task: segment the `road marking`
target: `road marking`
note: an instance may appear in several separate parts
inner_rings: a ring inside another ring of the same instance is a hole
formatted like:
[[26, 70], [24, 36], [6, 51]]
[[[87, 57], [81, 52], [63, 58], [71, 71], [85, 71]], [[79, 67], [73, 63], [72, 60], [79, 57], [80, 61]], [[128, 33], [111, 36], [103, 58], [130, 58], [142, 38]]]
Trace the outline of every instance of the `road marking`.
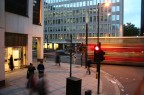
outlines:
[[[101, 73], [102, 71], [105, 75], [105, 76], [111, 83], [116, 84], [115, 87], [117, 85], [121, 91], [124, 91], [124, 86], [113, 76], [106, 72], [101, 70]], [[116, 93], [120, 93], [117, 89]]]

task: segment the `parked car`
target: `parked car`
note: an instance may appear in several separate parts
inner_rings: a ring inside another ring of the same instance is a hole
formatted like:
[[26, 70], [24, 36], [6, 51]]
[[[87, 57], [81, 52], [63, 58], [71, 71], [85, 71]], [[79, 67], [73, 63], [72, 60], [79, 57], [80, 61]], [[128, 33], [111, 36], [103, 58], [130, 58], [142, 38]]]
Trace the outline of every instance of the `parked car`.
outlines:
[[60, 54], [61, 55], [69, 55], [69, 53], [64, 50], [57, 50], [56, 52]]

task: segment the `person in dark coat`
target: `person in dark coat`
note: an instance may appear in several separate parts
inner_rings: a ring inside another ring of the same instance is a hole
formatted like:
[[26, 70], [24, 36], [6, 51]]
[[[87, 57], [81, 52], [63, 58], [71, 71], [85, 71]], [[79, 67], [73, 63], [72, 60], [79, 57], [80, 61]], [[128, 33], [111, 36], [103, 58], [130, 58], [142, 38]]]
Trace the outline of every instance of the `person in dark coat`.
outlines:
[[36, 70], [32, 63], [30, 63], [29, 67], [28, 65], [27, 76], [28, 80], [31, 76], [32, 78], [34, 74], [35, 69]]
[[87, 72], [90, 76], [91, 72], [90, 69], [92, 62], [90, 59], [88, 59], [87, 64]]
[[11, 70], [12, 72], [14, 68], [13, 60], [13, 56], [11, 55], [9, 60], [10, 62], [9, 63], [9, 67]]
[[45, 68], [42, 61], [41, 60], [39, 65], [38, 63], [37, 69], [39, 74], [39, 78], [43, 77], [44, 75], [44, 70]]
[[56, 62], [56, 66], [58, 64], [60, 67], [60, 57], [59, 53], [56, 53], [56, 60], [55, 58]]
[[27, 77], [28, 81], [27, 84], [27, 88], [34, 88], [35, 84], [34, 83], [35, 79], [34, 81], [34, 71], [36, 70], [32, 63], [30, 63], [29, 67], [28, 65], [27, 73]]

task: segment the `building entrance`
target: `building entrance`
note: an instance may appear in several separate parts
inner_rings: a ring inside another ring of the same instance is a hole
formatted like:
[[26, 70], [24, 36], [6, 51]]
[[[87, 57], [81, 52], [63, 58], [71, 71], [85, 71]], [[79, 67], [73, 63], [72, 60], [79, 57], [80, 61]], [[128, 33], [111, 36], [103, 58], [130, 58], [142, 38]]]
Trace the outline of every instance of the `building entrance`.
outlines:
[[10, 70], [9, 65], [10, 59], [9, 61], [11, 54], [13, 57], [14, 69], [19, 69], [23, 67], [24, 65], [25, 67], [26, 59], [26, 55], [25, 57], [26, 53], [25, 51], [26, 51], [24, 46], [22, 47], [23, 46], [19, 47], [9, 47], [5, 48], [5, 71], [9, 71]]

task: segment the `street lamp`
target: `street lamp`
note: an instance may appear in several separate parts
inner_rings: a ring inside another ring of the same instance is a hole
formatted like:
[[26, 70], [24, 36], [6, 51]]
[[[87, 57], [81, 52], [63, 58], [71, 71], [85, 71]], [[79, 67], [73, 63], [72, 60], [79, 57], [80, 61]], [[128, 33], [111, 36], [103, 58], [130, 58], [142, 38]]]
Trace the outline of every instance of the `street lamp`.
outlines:
[[[109, 7], [110, 5], [110, 3], [101, 3], [103, 4], [98, 3], [97, 8], [97, 12], [98, 16], [97, 17], [97, 25], [98, 23], [97, 32], [97, 44], [98, 46], [100, 42], [99, 41], [99, 23], [100, 11], [100, 6]], [[107, 15], [111, 15], [109, 14], [111, 13], [107, 14]]]
[[[98, 23], [97, 30], [97, 45], [101, 50], [101, 44], [99, 40], [99, 22], [100, 10], [100, 6], [108, 7], [110, 4], [108, 3], [101, 3], [103, 4], [98, 3], [97, 8], [97, 15], [98, 13], [97, 20], [97, 25]], [[98, 80], [98, 85], [97, 94], [100, 94], [99, 89], [100, 91], [100, 59], [97, 64], [97, 68]]]
[[70, 34], [70, 77], [72, 77], [72, 34]]
[[[110, 37], [111, 35], [111, 13], [108, 13], [107, 16], [107, 20], [108, 24], [107, 28], [109, 29], [107, 29], [109, 33], [108, 34], [107, 36]], [[110, 23], [110, 27], [109, 25]]]

